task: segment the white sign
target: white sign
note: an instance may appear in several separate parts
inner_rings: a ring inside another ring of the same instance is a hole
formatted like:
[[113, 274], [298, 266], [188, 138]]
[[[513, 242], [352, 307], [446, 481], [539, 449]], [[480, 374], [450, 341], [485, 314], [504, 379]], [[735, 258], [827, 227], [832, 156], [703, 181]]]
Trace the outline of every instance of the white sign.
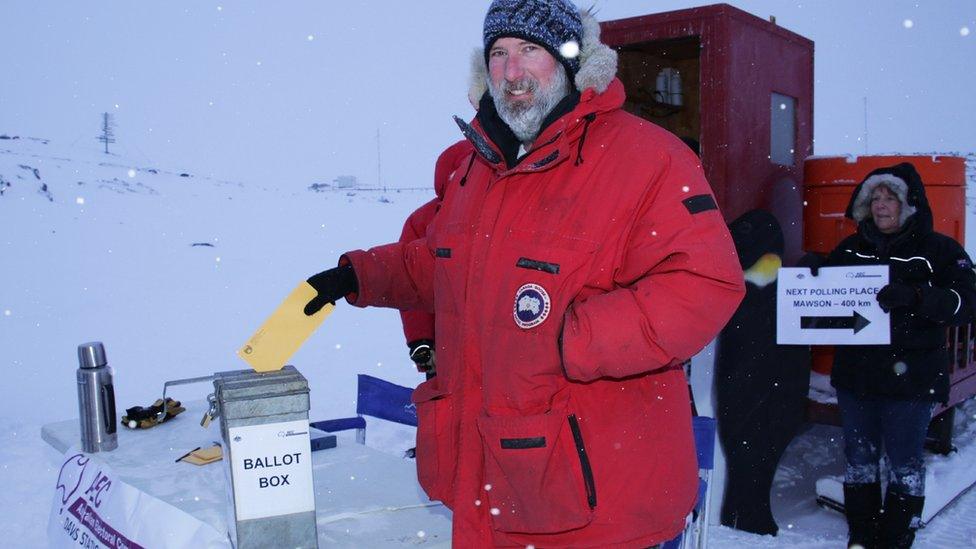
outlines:
[[295, 421], [228, 428], [236, 516], [238, 521], [275, 516], [314, 510], [314, 497], [308, 420]]
[[73, 447], [66, 452], [54, 483], [54, 494], [48, 528], [48, 547], [55, 548], [115, 549], [151, 547], [168, 548], [199, 547], [222, 547], [227, 545], [225, 532], [220, 532], [157, 498], [148, 495], [125, 482], [96, 454], [86, 454]]
[[890, 344], [890, 317], [879, 306], [875, 295], [889, 282], [889, 266], [873, 266], [826, 267], [819, 269], [818, 276], [812, 276], [808, 268], [779, 268], [777, 298], [777, 344], [812, 344], [845, 345]]

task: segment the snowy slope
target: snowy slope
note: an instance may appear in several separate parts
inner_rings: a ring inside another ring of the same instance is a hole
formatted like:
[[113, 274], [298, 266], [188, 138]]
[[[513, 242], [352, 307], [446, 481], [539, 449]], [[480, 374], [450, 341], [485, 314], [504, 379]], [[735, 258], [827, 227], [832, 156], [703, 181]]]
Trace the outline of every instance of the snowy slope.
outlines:
[[[0, 394], [8, 409], [0, 418], [0, 504], [4, 509], [0, 529], [22, 546], [44, 546], [44, 526], [35, 518], [47, 515], [58, 455], [39, 438], [40, 424], [77, 416], [74, 377], [76, 344], [93, 339], [104, 340], [115, 373], [118, 407], [147, 404], [159, 396], [164, 381], [245, 367], [234, 352], [297, 282], [332, 264], [341, 251], [388, 241], [398, 236], [402, 220], [431, 194], [426, 191], [285, 192], [272, 190], [271, 182], [228, 182], [183, 172], [177, 167], [144, 165], [121, 157], [67, 147], [57, 142], [23, 137], [0, 142], [0, 260], [4, 266], [0, 294], [0, 363], [6, 376]], [[389, 310], [360, 310], [342, 304], [292, 360], [311, 382], [312, 419], [350, 415], [355, 407], [355, 374], [369, 373], [407, 386], [421, 381], [407, 358], [397, 315]], [[818, 478], [842, 472], [840, 431], [835, 428], [814, 425], [795, 440], [781, 464], [773, 490], [774, 513], [782, 529], [779, 537], [761, 537], [713, 525], [710, 547], [839, 547], [847, 531], [841, 515], [816, 507], [814, 486]], [[951, 547], [976, 545], [976, 491], [970, 491], [919, 534], [918, 547]], [[369, 444], [398, 456], [412, 444], [412, 429], [371, 421]], [[965, 448], [976, 451], [976, 405], [957, 415]], [[175, 387], [175, 398], [201, 399], [211, 388], [203, 385]], [[950, 457], [952, 467], [972, 467], [960, 456]], [[369, 531], [368, 520], [351, 525]]]

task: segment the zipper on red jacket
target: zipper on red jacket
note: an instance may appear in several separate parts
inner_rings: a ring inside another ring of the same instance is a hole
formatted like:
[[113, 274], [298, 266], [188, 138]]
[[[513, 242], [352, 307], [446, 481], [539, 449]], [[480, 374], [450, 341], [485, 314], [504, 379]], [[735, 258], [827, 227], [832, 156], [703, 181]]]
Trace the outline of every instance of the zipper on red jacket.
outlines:
[[575, 414], [569, 414], [568, 419], [573, 436], [578, 456], [580, 460], [587, 500], [587, 502], [591, 510], [595, 508], [597, 502], [594, 478], [591, 466], [587, 455], [578, 421]]

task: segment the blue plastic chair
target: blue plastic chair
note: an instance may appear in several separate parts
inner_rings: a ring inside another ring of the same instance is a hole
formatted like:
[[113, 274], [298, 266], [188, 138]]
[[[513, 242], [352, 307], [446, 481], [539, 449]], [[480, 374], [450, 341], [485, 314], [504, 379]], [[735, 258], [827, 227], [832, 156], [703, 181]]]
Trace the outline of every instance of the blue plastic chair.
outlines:
[[394, 384], [372, 376], [361, 374], [357, 376], [358, 387], [356, 417], [343, 418], [312, 422], [311, 426], [326, 432], [335, 432], [353, 429], [357, 430], [357, 442], [365, 444], [366, 422], [364, 416], [370, 416], [411, 426], [417, 427], [416, 407], [411, 401], [412, 389]]
[[710, 506], [708, 490], [714, 465], [714, 457], [716, 422], [714, 418], [703, 416], [695, 416], [692, 423], [699, 469], [698, 498], [687, 526], [684, 531], [675, 538], [663, 544], [663, 549], [684, 549], [693, 547], [699, 549], [706, 547], [710, 514]]

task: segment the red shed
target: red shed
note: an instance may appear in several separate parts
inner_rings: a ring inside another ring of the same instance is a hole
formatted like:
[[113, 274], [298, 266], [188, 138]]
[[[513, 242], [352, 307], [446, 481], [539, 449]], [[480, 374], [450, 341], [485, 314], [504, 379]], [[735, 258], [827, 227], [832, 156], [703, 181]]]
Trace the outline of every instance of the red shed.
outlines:
[[602, 26], [602, 41], [619, 51], [619, 74], [627, 93], [626, 109], [683, 137], [699, 142], [703, 167], [727, 222], [754, 208], [767, 208], [777, 216], [786, 234], [786, 261], [788, 265], [800, 255], [803, 161], [813, 150], [813, 41], [724, 3], [701, 7], [604, 22]]

